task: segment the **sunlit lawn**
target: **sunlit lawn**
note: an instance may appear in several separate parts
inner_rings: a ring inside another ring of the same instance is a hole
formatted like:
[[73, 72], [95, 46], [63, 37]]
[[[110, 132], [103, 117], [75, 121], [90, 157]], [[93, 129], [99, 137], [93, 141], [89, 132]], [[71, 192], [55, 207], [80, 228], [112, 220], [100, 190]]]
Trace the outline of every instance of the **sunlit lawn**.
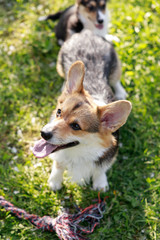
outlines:
[[[82, 187], [72, 184], [65, 178], [62, 190], [55, 193], [49, 190], [47, 182], [51, 169], [52, 161], [48, 158], [37, 160], [33, 155], [31, 149], [34, 143], [40, 136], [40, 129], [47, 122], [56, 103], [56, 99], [60, 92], [63, 81], [56, 72], [56, 62], [59, 49], [53, 32], [54, 22], [37, 22], [38, 17], [68, 7], [73, 1], [66, 0], [48, 0], [44, 1], [38, 0], [33, 1], [29, 0], [0, 0], [0, 7], [0, 142], [0, 194], [17, 206], [25, 209], [29, 212], [42, 216], [49, 215], [56, 217], [62, 208], [66, 208], [74, 212], [74, 202], [82, 207], [88, 207], [97, 197], [97, 192], [91, 191], [90, 186]], [[126, 125], [121, 130], [120, 147], [117, 161], [109, 173], [110, 190], [106, 193], [102, 193], [102, 197], [108, 195], [106, 212], [100, 225], [89, 238], [96, 240], [131, 240], [160, 239], [160, 157], [160, 102], [160, 2], [152, 0], [141, 1], [135, 0], [121, 1], [111, 0], [108, 6], [111, 13], [110, 33], [118, 37], [120, 42], [113, 42], [122, 62], [122, 82], [128, 93], [128, 99], [133, 103], [133, 110]], [[58, 239], [56, 234], [39, 231], [25, 220], [19, 220], [1, 207], [0, 212], [0, 239], [38, 239]]]

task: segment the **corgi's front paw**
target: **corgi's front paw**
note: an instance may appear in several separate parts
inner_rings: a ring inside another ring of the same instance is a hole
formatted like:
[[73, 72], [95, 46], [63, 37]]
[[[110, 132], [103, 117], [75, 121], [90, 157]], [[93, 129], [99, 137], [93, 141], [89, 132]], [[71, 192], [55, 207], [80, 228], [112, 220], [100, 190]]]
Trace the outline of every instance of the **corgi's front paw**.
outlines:
[[61, 189], [62, 187], [62, 181], [58, 181], [57, 179], [51, 178], [53, 179], [49, 179], [48, 183], [51, 190], [56, 191]]
[[94, 185], [93, 186], [93, 190], [96, 191], [107, 192], [109, 189], [109, 185], [96, 185], [98, 186]]
[[109, 185], [106, 177], [102, 178], [104, 179], [101, 178], [95, 179], [93, 183], [93, 190], [98, 191], [100, 191], [105, 192], [109, 190]]

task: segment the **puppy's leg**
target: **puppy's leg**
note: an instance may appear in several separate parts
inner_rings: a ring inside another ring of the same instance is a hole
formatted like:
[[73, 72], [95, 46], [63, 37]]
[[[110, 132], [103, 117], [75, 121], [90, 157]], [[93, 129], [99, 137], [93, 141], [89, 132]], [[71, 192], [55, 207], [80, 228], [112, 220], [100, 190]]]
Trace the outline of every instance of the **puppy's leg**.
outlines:
[[118, 81], [116, 82], [115, 82], [112, 84], [111, 85], [113, 88], [115, 92], [115, 96], [117, 100], [125, 100], [127, 96], [127, 94], [125, 90], [121, 84], [121, 83], [122, 82]]
[[57, 63], [56, 67], [57, 69], [58, 74], [63, 78], [65, 78], [65, 74], [62, 62], [62, 52], [63, 54], [62, 47], [60, 51], [59, 51]]
[[52, 171], [50, 177], [48, 181], [50, 189], [54, 191], [61, 189], [62, 185], [63, 177], [64, 167], [63, 167], [58, 163], [55, 161], [53, 162]]
[[108, 190], [109, 190], [109, 185], [108, 183], [106, 174], [101, 168], [97, 167], [94, 172], [93, 175], [93, 188], [94, 190], [98, 190], [98, 191], [100, 190], [104, 192]]
[[116, 56], [117, 60], [112, 73], [109, 77], [109, 83], [111, 87], [113, 87], [115, 94], [116, 99], [118, 100], [122, 100], [126, 99], [127, 95], [126, 91], [125, 90], [121, 84], [120, 80], [119, 80], [121, 76], [121, 64], [119, 58], [118, 60], [118, 56]]

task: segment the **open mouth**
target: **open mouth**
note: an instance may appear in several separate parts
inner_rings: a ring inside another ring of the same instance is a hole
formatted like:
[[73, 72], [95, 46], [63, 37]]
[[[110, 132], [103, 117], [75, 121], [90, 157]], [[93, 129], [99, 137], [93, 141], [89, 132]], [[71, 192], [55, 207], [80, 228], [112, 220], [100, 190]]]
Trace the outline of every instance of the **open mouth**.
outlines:
[[102, 24], [95, 24], [96, 28], [101, 29], [103, 29], [104, 25]]
[[40, 139], [40, 140], [36, 142], [33, 148], [33, 153], [37, 158], [41, 158], [45, 157], [54, 152], [62, 149], [73, 147], [79, 144], [79, 142], [77, 141], [71, 142], [67, 144], [63, 145], [54, 145], [49, 143], [45, 140], [44, 139]]

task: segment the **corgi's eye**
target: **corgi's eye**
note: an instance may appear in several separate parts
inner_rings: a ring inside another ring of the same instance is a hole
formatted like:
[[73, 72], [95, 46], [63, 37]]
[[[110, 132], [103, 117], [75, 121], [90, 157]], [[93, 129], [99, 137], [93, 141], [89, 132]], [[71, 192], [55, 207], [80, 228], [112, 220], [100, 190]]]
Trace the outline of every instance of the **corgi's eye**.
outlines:
[[103, 10], [105, 9], [105, 4], [104, 4], [99, 7]]
[[88, 7], [91, 12], [96, 10], [96, 7], [91, 5]]
[[56, 115], [58, 117], [62, 116], [61, 115], [61, 109], [58, 109]]
[[75, 122], [74, 122], [70, 124], [70, 127], [74, 130], [81, 130], [81, 127], [79, 126], [80, 125]]

